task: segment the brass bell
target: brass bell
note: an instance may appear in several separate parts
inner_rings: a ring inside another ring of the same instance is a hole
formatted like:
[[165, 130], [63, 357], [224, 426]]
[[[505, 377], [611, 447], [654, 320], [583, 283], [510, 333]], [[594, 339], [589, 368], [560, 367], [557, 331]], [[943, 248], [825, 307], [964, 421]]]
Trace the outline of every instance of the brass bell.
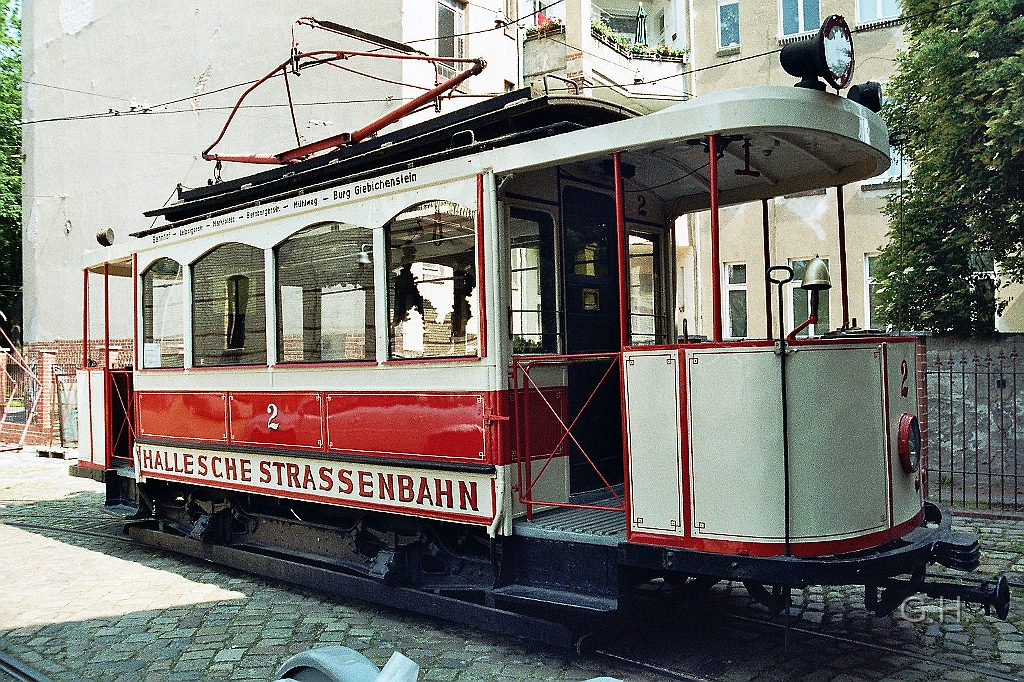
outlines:
[[807, 263], [801, 282], [800, 288], [811, 291], [818, 291], [830, 289], [831, 286], [827, 264], [822, 259], [817, 256]]

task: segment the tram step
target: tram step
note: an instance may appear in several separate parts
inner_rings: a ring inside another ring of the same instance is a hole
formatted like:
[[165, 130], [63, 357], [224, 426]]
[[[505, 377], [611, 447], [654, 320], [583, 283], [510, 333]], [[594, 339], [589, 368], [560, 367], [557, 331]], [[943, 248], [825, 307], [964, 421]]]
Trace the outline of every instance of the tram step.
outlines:
[[492, 590], [494, 596], [514, 601], [550, 604], [584, 609], [590, 611], [605, 613], [615, 611], [618, 605], [616, 599], [600, 597], [567, 591], [521, 585], [510, 585]]

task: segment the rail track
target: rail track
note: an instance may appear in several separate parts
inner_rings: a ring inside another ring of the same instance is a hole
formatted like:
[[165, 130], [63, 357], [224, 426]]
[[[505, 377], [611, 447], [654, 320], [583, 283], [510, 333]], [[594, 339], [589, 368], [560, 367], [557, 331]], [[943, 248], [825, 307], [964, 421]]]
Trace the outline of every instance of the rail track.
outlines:
[[[937, 653], [863, 639], [845, 634], [823, 632], [769, 617], [752, 610], [730, 605], [727, 600], [719, 599], [696, 612], [691, 607], [690, 614], [705, 623], [716, 635], [746, 642], [753, 647], [779, 651], [790, 641], [809, 647], [815, 646], [810, 642], [820, 642], [855, 651], [871, 651], [882, 657], [904, 657], [926, 664], [1006, 682], [1024, 682], [1024, 677], [986, 665], [960, 660]], [[595, 643], [584, 655], [664, 679], [692, 682], [714, 682], [727, 675], [733, 661], [712, 660], [722, 652], [711, 652], [697, 663], [680, 661], [680, 657], [691, 657], [696, 647], [690, 635], [700, 639], [707, 636], [703, 626], [679, 628], [679, 637], [666, 638], [655, 651], [647, 647], [636, 648], [631, 641]], [[0, 507], [0, 523], [16, 528], [58, 535], [63, 534], [107, 540], [128, 544], [138, 544], [123, 533], [120, 519], [104, 516], [78, 517], [56, 521], [47, 513], [8, 513]], [[45, 682], [47, 678], [18, 661], [0, 652], [0, 673], [28, 682]], [[661, 606], [662, 613], [648, 619], [647, 627], [656, 632], [655, 639], [662, 638], [680, 616]], [[1024, 583], [1010, 582], [1011, 589], [1024, 590]], [[964, 582], [981, 582], [979, 578], [963, 577]], [[14, 500], [0, 500], [9, 503]]]
[[6, 654], [0, 650], [0, 680], [4, 675], [20, 682], [50, 682], [50, 679], [27, 665], [21, 661]]

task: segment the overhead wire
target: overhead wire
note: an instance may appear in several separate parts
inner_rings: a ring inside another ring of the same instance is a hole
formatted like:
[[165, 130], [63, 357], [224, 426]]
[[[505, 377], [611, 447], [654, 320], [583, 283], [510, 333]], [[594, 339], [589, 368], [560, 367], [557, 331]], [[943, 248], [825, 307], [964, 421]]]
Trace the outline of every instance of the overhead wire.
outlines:
[[[100, 112], [20, 121], [16, 123], [0, 125], [22, 126], [42, 123], [63, 122], [159, 113], [186, 113], [192, 111], [210, 111], [228, 109], [231, 107], [209, 107], [159, 112], [155, 110], [179, 103], [253, 84], [256, 80], [248, 80], [213, 90], [159, 103], [144, 109]], [[765, 57], [780, 52], [782, 47], [768, 51], [694, 69], [686, 73], [692, 74], [729, 66], [736, 63]], [[962, 5], [969, 4], [974, 0], [957, 0], [951, 3], [910, 15], [902, 15], [897, 19], [901, 23]], [[337, 105], [394, 101], [396, 97], [375, 99], [341, 100], [313, 103], [297, 103], [296, 106]], [[29, 81], [22, 81], [28, 84], [115, 99], [121, 98]], [[463, 37], [505, 29], [504, 24], [488, 28], [456, 34], [451, 37]], [[590, 85], [594, 89], [624, 88], [636, 83]], [[658, 83], [684, 74], [672, 74], [644, 81], [647, 85]], [[513, 24], [537, 14], [543, 10], [537, 10], [516, 18], [508, 23]], [[437, 41], [438, 37], [409, 40], [407, 44]], [[283, 105], [244, 105], [244, 109], [288, 106]], [[478, 97], [495, 96], [498, 92], [469, 96]], [[422, 86], [397, 82], [404, 86], [415, 88]], [[555, 0], [548, 8], [559, 4], [565, 0]], [[565, 46], [579, 50], [563, 41], [557, 41]], [[686, 91], [681, 90], [682, 95], [690, 95]], [[593, 57], [601, 58], [591, 53], [586, 53]]]

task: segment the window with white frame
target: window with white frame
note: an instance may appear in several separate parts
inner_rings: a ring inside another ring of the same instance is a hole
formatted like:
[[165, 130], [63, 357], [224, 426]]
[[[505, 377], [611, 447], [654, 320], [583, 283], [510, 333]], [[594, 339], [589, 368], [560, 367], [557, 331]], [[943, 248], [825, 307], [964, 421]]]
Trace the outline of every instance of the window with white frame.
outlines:
[[183, 267], [176, 261], [166, 257], [158, 260], [148, 267], [142, 275], [143, 368], [183, 368], [184, 328], [184, 300]]
[[901, 8], [899, 0], [858, 0], [858, 23], [863, 24], [898, 17], [901, 13]]
[[[801, 324], [808, 319], [810, 311], [810, 291], [801, 288], [803, 277], [807, 266], [811, 259], [803, 259], [799, 260], [790, 260], [790, 266], [794, 272], [794, 277], [789, 285], [791, 290], [789, 313], [789, 328], [792, 329]], [[804, 338], [829, 331], [829, 290], [819, 290], [819, 309], [816, 323], [809, 325], [798, 334], [798, 338]], [[827, 267], [829, 260], [822, 258]]]
[[726, 49], [739, 46], [740, 42], [739, 13], [739, 0], [718, 0], [718, 49]]
[[[464, 24], [465, 4], [451, 0], [437, 0], [437, 57], [460, 58], [464, 56], [464, 37], [465, 29]], [[454, 66], [446, 64], [439, 64], [438, 69], [441, 76], [449, 78], [455, 75], [457, 71]]]
[[864, 328], [871, 329], [881, 328], [880, 291], [881, 285], [878, 279], [879, 267], [879, 256], [875, 254], [865, 254], [865, 311]]
[[724, 324], [730, 338], [746, 338], [748, 334], [747, 311], [747, 267], [745, 263], [726, 264], [726, 293], [727, 303], [725, 311], [726, 319]]
[[812, 31], [819, 29], [821, 24], [819, 0], [782, 0], [781, 9], [781, 20], [783, 36], [790, 36]]

